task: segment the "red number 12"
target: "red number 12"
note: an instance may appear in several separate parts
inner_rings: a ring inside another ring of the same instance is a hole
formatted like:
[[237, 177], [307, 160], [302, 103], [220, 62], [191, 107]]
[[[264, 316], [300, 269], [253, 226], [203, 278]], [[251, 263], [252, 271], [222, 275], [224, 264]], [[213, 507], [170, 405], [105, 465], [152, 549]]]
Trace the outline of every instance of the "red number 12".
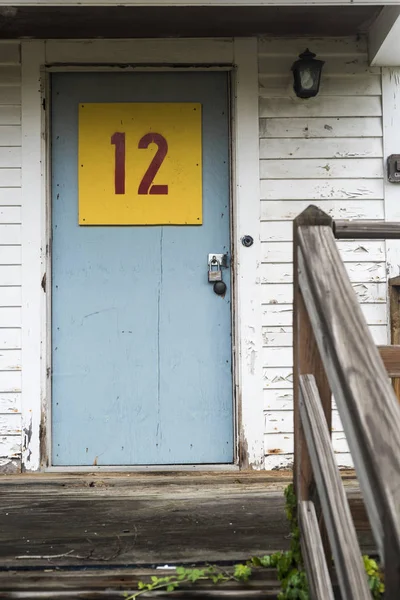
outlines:
[[[161, 134], [155, 133], [148, 133], [141, 138], [138, 145], [138, 149], [147, 149], [151, 143], [157, 144], [158, 148], [151, 162], [139, 185], [138, 190], [139, 195], [168, 195], [168, 185], [153, 185], [153, 181], [159, 170], [168, 152], [168, 145], [167, 141]], [[125, 146], [125, 133], [115, 132], [111, 137], [111, 144], [115, 146], [115, 194], [125, 194], [125, 163], [126, 159]]]

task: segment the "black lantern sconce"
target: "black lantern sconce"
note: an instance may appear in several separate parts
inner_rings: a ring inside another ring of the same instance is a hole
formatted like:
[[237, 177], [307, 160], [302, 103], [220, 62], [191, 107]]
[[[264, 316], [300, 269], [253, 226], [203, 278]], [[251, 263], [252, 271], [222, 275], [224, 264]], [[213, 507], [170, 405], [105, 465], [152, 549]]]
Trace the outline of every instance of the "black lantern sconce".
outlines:
[[324, 61], [316, 60], [315, 55], [307, 47], [306, 51], [299, 55], [299, 59], [292, 65], [292, 69], [294, 78], [294, 90], [297, 96], [304, 99], [314, 97], [318, 94]]

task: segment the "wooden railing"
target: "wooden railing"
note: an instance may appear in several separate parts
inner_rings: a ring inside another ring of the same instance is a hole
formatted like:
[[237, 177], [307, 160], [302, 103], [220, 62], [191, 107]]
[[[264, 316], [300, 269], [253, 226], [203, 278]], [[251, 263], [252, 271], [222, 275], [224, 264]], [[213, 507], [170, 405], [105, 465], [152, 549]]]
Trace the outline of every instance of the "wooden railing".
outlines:
[[[385, 600], [398, 600], [400, 596], [400, 407], [388, 377], [400, 375], [399, 348], [377, 348], [373, 341], [335, 242], [335, 238], [400, 238], [400, 223], [334, 221], [318, 208], [311, 206], [294, 220], [294, 408], [295, 480], [302, 547], [311, 595], [314, 600], [334, 599], [331, 578], [332, 557], [343, 600], [364, 600], [371, 597], [354, 526], [340, 474], [335, 459], [331, 441], [332, 395], [336, 402], [353, 460], [361, 491], [385, 575]], [[381, 356], [390, 367], [387, 374]]]

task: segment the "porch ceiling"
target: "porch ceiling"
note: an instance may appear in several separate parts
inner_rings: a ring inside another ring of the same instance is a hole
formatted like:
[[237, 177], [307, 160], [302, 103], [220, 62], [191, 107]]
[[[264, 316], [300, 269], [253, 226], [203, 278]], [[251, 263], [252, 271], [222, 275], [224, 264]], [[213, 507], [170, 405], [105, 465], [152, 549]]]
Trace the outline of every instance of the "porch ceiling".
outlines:
[[0, 40], [23, 37], [34, 38], [72, 39], [85, 38], [210, 37], [248, 36], [261, 34], [280, 36], [286, 35], [331, 36], [344, 36], [367, 32], [382, 7], [368, 6], [293, 7], [149, 7], [0, 7]]

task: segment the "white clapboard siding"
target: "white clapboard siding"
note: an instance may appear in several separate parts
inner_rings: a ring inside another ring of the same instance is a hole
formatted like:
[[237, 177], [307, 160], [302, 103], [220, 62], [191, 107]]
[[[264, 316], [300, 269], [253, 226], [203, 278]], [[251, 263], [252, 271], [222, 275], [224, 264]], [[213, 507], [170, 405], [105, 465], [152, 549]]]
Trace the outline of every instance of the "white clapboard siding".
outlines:
[[[292, 311], [292, 306], [289, 304], [264, 304], [262, 307], [262, 326], [285, 326], [292, 325], [293, 318]], [[368, 324], [370, 325], [387, 325], [387, 308], [385, 303], [369, 304], [361, 303], [361, 309]]]
[[6, 436], [0, 436], [0, 466], [1, 469], [1, 463], [4, 462], [5, 465], [8, 461], [2, 461], [2, 459], [20, 458], [21, 454], [21, 435], [10, 435]]
[[[275, 39], [259, 39], [259, 85], [260, 179], [262, 263], [260, 276], [262, 301], [265, 429], [265, 467], [273, 469], [291, 466], [293, 460], [292, 331], [293, 269], [292, 220], [310, 204], [315, 204], [335, 219], [384, 219], [384, 167], [383, 163], [381, 81], [380, 68], [369, 66], [366, 39]], [[375, 343], [387, 344], [387, 325], [386, 245], [384, 241], [345, 241], [336, 242]], [[320, 92], [316, 98], [302, 101], [295, 96], [290, 68], [297, 55], [308, 46], [312, 47], [320, 59], [325, 61]], [[333, 412], [334, 447], [340, 466], [351, 466], [352, 462], [337, 412]]]
[[377, 137], [369, 138], [359, 138], [345, 137], [343, 138], [331, 138], [323, 139], [319, 138], [291, 139], [287, 138], [267, 139], [264, 138], [260, 139], [260, 159], [309, 159], [313, 158], [320, 159], [351, 158], [380, 158], [383, 154], [382, 139]]
[[[292, 452], [288, 454], [274, 454], [266, 455], [265, 458], [264, 465], [265, 469], [270, 471], [277, 470], [286, 469], [288, 470], [293, 468], [293, 454]], [[339, 468], [344, 469], [348, 469], [353, 468], [353, 462], [350, 453], [342, 453], [335, 451], [335, 459]]]
[[[385, 260], [385, 241], [344, 241], [342, 240], [337, 242], [337, 246], [344, 261], [349, 262], [370, 262], [376, 261], [381, 262]], [[291, 263], [293, 258], [293, 247], [291, 242], [262, 242], [262, 248], [261, 259], [263, 263]]]
[[0, 168], [0, 187], [19, 188], [21, 185], [21, 168]]
[[[275, 433], [273, 434], [266, 434], [264, 442], [266, 454], [279, 454], [277, 453], [287, 454], [293, 452], [293, 433]], [[348, 453], [349, 451], [347, 442], [343, 432], [332, 432], [332, 439], [335, 451], [341, 453]]]
[[7, 245], [1, 246], [0, 244], [0, 265], [21, 265], [21, 247], [17, 245]]
[[[265, 433], [293, 433], [293, 410], [270, 410], [264, 412], [265, 422]], [[337, 410], [332, 410], [332, 431], [342, 432], [343, 430], [342, 424]]]
[[13, 328], [7, 327], [9, 328], [0, 328], [0, 350], [7, 349], [21, 349], [21, 328]]
[[321, 179], [375, 179], [383, 177], [383, 163], [381, 158], [373, 158], [369, 159], [316, 159], [260, 160], [260, 178], [269, 180], [274, 179], [300, 179], [304, 180]]
[[19, 109], [19, 105], [21, 102], [21, 88], [18, 84], [18, 86], [3, 86], [5, 87], [0, 86], [0, 105], [6, 105], [15, 106]]
[[345, 117], [317, 118], [301, 117], [297, 118], [260, 118], [260, 139], [265, 138], [288, 138], [292, 139], [303, 138], [307, 139], [312, 138], [347, 138], [382, 137], [382, 119], [379, 117]]
[[7, 465], [7, 460], [21, 457], [21, 265], [21, 109], [21, 86], [20, 43], [16, 42], [0, 42], [0, 473], [3, 465]]
[[0, 395], [0, 414], [13, 413], [20, 413], [21, 409], [21, 398], [20, 394], [16, 393], [10, 393], [2, 392]]
[[7, 104], [2, 104], [0, 107], [0, 125], [19, 125], [21, 122], [21, 107], [17, 105], [12, 105], [8, 106]]
[[336, 116], [343, 117], [358, 117], [362, 115], [369, 116], [381, 116], [382, 112], [381, 99], [377, 96], [370, 96], [358, 97], [356, 101], [354, 96], [338, 96], [330, 97], [318, 96], [311, 99], [307, 102], [299, 102], [299, 98], [260, 98], [260, 117], [302, 117], [306, 116], [313, 117], [332, 117]]
[[15, 41], [2, 41], [0, 44], [0, 65], [20, 65], [20, 44]]
[[[387, 299], [387, 287], [386, 283], [366, 283], [358, 282], [352, 284], [353, 289], [360, 302], [371, 303], [386, 303]], [[293, 301], [293, 284], [262, 284], [262, 302], [265, 304], [291, 304]]]
[[0, 162], [1, 168], [17, 168], [21, 167], [21, 147], [12, 146], [10, 147], [0, 146]]
[[[264, 326], [262, 330], [263, 342], [264, 346], [275, 348], [275, 347], [282, 348], [290, 347], [292, 350], [293, 337], [292, 328], [291, 326], [271, 327], [266, 327]], [[386, 345], [388, 342], [388, 333], [386, 325], [379, 325], [377, 326], [370, 326], [369, 329], [376, 345]]]
[[21, 287], [17, 286], [0, 286], [0, 307], [16, 307], [21, 306]]
[[[365, 96], [375, 96], [381, 94], [381, 79], [380, 75], [372, 75], [367, 73], [356, 77], [345, 76], [341, 78], [324, 74], [322, 79], [318, 96], [356, 96], [361, 94]], [[291, 73], [289, 74], [279, 74], [275, 76], [260, 75], [259, 80], [259, 95], [263, 98], [280, 98], [284, 95], [294, 95], [293, 86], [293, 77]]]
[[[21, 127], [17, 125], [11, 126], [2, 125], [0, 128], [0, 146], [9, 147], [16, 147], [21, 146]], [[0, 103], [1, 101], [1, 93], [0, 95]]]
[[[292, 220], [312, 203], [335, 219], [351, 219], [368, 220], [375, 219], [379, 220], [384, 218], [384, 204], [382, 200], [355, 200], [351, 199], [343, 200], [319, 200], [315, 201], [299, 199], [300, 200], [289, 200], [261, 201], [261, 220], [264, 221]], [[0, 201], [1, 199], [1, 189], [0, 191]]]
[[[386, 282], [387, 275], [386, 272], [386, 264], [383, 258], [382, 262], [349, 262], [345, 264], [346, 269], [350, 278], [353, 283], [378, 282]], [[274, 283], [278, 284], [283, 283], [292, 283], [293, 279], [293, 273], [292, 264], [284, 263], [276, 263], [272, 264], [261, 264], [261, 275], [260, 279], [261, 283], [271, 284]]]
[[0, 224], [6, 224], [8, 223], [13, 224], [21, 224], [21, 208], [18, 206], [0, 206]]
[[9, 413], [1, 414], [0, 412], [0, 436], [13, 435], [17, 435], [21, 433], [21, 415], [16, 413]]
[[300, 182], [296, 179], [292, 180], [271, 179], [267, 180], [263, 179], [260, 183], [261, 200], [297, 200], [301, 189], [302, 200], [316, 201], [327, 199], [355, 199], [378, 200], [383, 199], [383, 183], [382, 179], [352, 179], [305, 179]]

